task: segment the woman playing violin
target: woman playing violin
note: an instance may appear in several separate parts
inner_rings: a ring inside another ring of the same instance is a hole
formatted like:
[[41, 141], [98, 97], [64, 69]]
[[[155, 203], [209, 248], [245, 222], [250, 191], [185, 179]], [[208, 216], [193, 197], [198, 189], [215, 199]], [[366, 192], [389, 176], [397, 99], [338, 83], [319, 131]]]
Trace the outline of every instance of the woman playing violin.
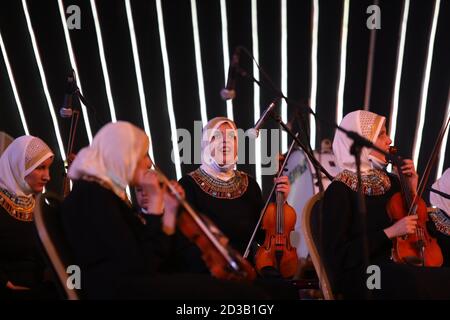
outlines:
[[[73, 250], [75, 260], [82, 271], [81, 282], [81, 294], [84, 299], [196, 299], [244, 298], [265, 298], [264, 294], [257, 290], [240, 284], [221, 281], [202, 275], [183, 275], [179, 274], [167, 275], [161, 273], [161, 266], [168, 251], [175, 226], [178, 203], [160, 184], [155, 174], [149, 170], [152, 163], [148, 156], [149, 140], [144, 131], [127, 122], [121, 121], [105, 125], [94, 137], [92, 145], [81, 150], [69, 169], [69, 176], [75, 183], [72, 191], [63, 203], [63, 222], [67, 239]], [[147, 197], [141, 203], [143, 210], [138, 211], [133, 209], [126, 195], [126, 185], [141, 188]], [[176, 186], [177, 191], [182, 194], [181, 186]]]
[[[358, 207], [356, 166], [354, 157], [350, 152], [352, 141], [343, 132], [337, 131], [334, 138], [333, 147], [337, 163], [341, 170], [324, 194], [322, 218], [322, 253], [325, 267], [329, 275], [333, 291], [337, 295], [347, 299], [379, 298], [383, 299], [432, 298], [450, 298], [450, 270], [443, 268], [430, 268], [394, 263], [391, 259], [392, 239], [414, 233], [417, 226], [417, 215], [406, 216], [393, 224], [385, 207], [393, 194], [399, 191], [399, 183], [397, 177], [388, 173], [385, 169], [387, 162], [382, 154], [363, 148], [361, 154], [362, 192], [364, 196], [367, 210], [364, 223], [359, 214]], [[391, 140], [386, 132], [385, 117], [366, 111], [355, 111], [346, 115], [340, 124], [343, 128], [357, 132], [383, 150], [388, 151]], [[405, 160], [401, 170], [406, 177], [411, 190], [415, 191], [417, 187], [417, 176], [412, 160]], [[370, 265], [379, 266], [379, 280], [375, 281], [367, 271], [366, 256]], [[366, 228], [361, 227], [365, 224]], [[369, 281], [372, 285], [368, 286]]]
[[[231, 246], [243, 254], [254, 229], [259, 218], [260, 212], [264, 205], [261, 190], [254, 178], [243, 172], [236, 169], [238, 149], [238, 139], [236, 123], [224, 117], [218, 117], [209, 121], [203, 129], [202, 142], [202, 164], [198, 169], [181, 178], [179, 182], [183, 187], [186, 193], [186, 199], [199, 211], [212, 220], [229, 239]], [[207, 272], [208, 270], [200, 258], [200, 254], [197, 248], [181, 238], [178, 244], [178, 255], [181, 260], [178, 264], [189, 266], [189, 271], [196, 272]], [[286, 198], [290, 188], [287, 177], [280, 177], [277, 181], [277, 190], [283, 192]]]

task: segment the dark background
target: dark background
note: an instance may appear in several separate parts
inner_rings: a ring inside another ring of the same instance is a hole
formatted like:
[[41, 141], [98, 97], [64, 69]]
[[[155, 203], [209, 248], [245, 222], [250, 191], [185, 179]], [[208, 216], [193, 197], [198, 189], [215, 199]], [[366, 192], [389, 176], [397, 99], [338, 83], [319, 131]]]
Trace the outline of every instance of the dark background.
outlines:
[[[63, 166], [54, 130], [26, 23], [22, 1], [0, 1], [0, 29], [30, 132], [46, 141], [55, 152], [56, 157], [49, 189], [60, 192]], [[175, 167], [171, 159], [172, 144], [155, 0], [143, 1], [132, 0], [131, 2], [149, 120], [156, 163], [172, 178], [176, 178]], [[170, 70], [172, 95], [177, 128], [184, 128], [193, 132], [194, 120], [201, 120], [192, 26], [190, 0], [162, 0], [162, 6]], [[117, 119], [129, 121], [143, 128], [143, 123], [124, 0], [96, 0]], [[416, 128], [427, 49], [435, 1], [411, 0], [400, 92], [396, 142], [403, 156], [412, 157], [413, 140]], [[27, 0], [28, 7], [52, 102], [57, 115], [63, 100], [67, 75], [71, 67], [57, 1]], [[69, 31], [84, 95], [95, 110], [98, 119], [89, 111], [89, 119], [94, 135], [104, 123], [111, 121], [90, 1], [65, 0], [64, 7], [74, 4], [81, 8], [81, 29]], [[445, 116], [450, 80], [450, 1], [442, 0], [436, 36], [418, 171], [422, 173]], [[319, 22], [317, 112], [320, 117], [331, 122], [335, 119], [339, 66], [340, 41], [343, 1], [319, 0]], [[381, 0], [379, 4], [381, 11], [381, 28], [377, 33], [370, 110], [390, 117], [400, 26], [404, 0]], [[219, 92], [224, 86], [224, 66], [222, 50], [222, 32], [219, 0], [196, 0], [197, 8], [203, 72], [208, 119], [217, 116], [226, 116], [226, 104], [220, 97]], [[288, 96], [295, 101], [308, 101], [310, 89], [311, 20], [312, 0], [287, 0], [288, 58]], [[344, 114], [363, 107], [370, 32], [366, 26], [367, 14], [366, 9], [374, 1], [350, 0], [350, 7], [344, 102]], [[281, 87], [281, 0], [258, 0], [258, 20], [259, 62], [277, 86]], [[230, 56], [236, 46], [242, 45], [252, 51], [251, 0], [226, 0]], [[3, 55], [0, 58], [0, 129], [15, 137], [24, 133]], [[239, 128], [246, 130], [253, 125], [253, 86], [249, 79], [239, 79], [237, 86], [238, 97], [233, 101], [234, 118]], [[84, 122], [81, 117], [75, 143], [75, 152], [89, 143]], [[66, 153], [70, 121], [57, 116]], [[261, 113], [273, 98], [273, 92], [263, 88], [261, 92]], [[331, 126], [321, 125], [320, 136], [332, 138], [334, 131]], [[252, 72], [250, 60], [242, 55], [241, 66]], [[197, 165], [181, 164], [183, 174], [193, 170]], [[254, 165], [246, 164], [239, 168], [255, 175]], [[270, 178], [265, 177], [263, 186], [266, 193], [270, 186]], [[289, 116], [294, 114], [296, 108], [291, 104], [288, 109]], [[444, 169], [450, 164], [448, 147]], [[267, 128], [276, 128], [275, 124], [268, 123]]]

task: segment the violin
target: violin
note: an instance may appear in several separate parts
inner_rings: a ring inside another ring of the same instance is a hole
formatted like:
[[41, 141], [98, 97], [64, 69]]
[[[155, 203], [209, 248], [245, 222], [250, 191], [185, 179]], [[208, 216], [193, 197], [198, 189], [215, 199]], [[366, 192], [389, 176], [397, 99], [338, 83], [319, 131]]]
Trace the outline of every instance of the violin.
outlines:
[[[393, 243], [392, 256], [395, 263], [406, 263], [418, 266], [435, 267], [441, 266], [443, 262], [443, 258], [441, 250], [436, 239], [429, 235], [426, 226], [428, 219], [428, 214], [426, 204], [419, 194], [414, 194], [410, 188], [398, 162], [397, 165], [397, 171], [401, 187], [401, 191], [394, 194], [389, 201], [387, 205], [387, 212], [391, 219], [395, 222], [409, 215], [418, 215], [416, 231], [412, 234], [394, 238]], [[394, 147], [390, 147], [389, 153], [395, 154], [398, 150]]]
[[225, 236], [213, 222], [205, 216], [198, 213], [191, 206], [177, 191], [170, 183], [166, 176], [154, 165], [155, 170], [157, 171], [162, 181], [171, 191], [177, 199], [182, 207], [182, 211], [177, 219], [177, 225], [180, 230], [191, 242], [195, 243], [202, 253], [202, 258], [213, 276], [219, 279], [236, 281], [241, 282], [252, 282], [256, 277], [256, 272], [250, 263], [245, 259], [234, 249], [229, 244], [229, 240]]
[[[255, 263], [257, 271], [261, 273], [263, 268], [270, 267], [277, 269], [283, 278], [291, 278], [296, 274], [298, 267], [298, 260], [296, 248], [291, 245], [290, 238], [290, 234], [294, 229], [296, 222], [296, 212], [291, 206], [284, 201], [284, 196], [282, 192], [276, 191], [276, 202], [269, 204], [265, 212], [261, 228], [265, 230], [265, 237], [264, 244], [258, 248], [255, 257]], [[281, 176], [281, 172], [279, 172], [277, 177]]]

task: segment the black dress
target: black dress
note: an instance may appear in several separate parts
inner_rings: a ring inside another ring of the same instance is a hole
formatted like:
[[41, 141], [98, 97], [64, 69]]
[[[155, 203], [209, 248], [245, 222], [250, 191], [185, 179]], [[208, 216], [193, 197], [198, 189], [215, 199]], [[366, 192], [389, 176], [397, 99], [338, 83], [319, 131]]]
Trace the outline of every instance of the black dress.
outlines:
[[[37, 235], [33, 220], [27, 221], [23, 221], [16, 218], [0, 205], [0, 299], [39, 299], [56, 298], [56, 292], [50, 282], [45, 282], [44, 277], [45, 265], [38, 244]], [[11, 290], [5, 287], [8, 281], [15, 285], [30, 288], [30, 290], [21, 291]]]
[[[242, 255], [244, 252], [259, 218], [260, 212], [263, 206], [261, 191], [256, 181], [251, 177], [240, 171], [236, 172], [235, 178], [227, 182], [222, 182], [209, 176], [200, 168], [188, 175], [182, 177], [179, 182], [185, 191], [186, 199], [196, 210], [209, 218], [223, 233], [229, 239], [231, 247], [235, 249]], [[207, 273], [208, 269], [201, 259], [201, 252], [196, 246], [187, 240], [184, 236], [177, 232], [176, 256], [178, 260], [174, 263], [180, 268], [185, 268], [190, 272]], [[261, 238], [261, 232], [258, 232], [258, 238]]]
[[[187, 200], [197, 211], [210, 218], [229, 240], [230, 246], [243, 255], [259, 218], [262, 209], [264, 205], [261, 190], [255, 180], [243, 172], [236, 171], [235, 176], [226, 182], [213, 178], [200, 168], [183, 177], [179, 182], [185, 190]], [[201, 252], [196, 245], [191, 242], [178, 231], [175, 237], [174, 251], [171, 261], [171, 269], [179, 271], [187, 270], [187, 272], [209, 274], [209, 270], [202, 259]], [[288, 281], [284, 280], [276, 269], [268, 267], [261, 271], [260, 277], [255, 281], [255, 285], [269, 293], [272, 299], [295, 299], [299, 296], [297, 289]], [[264, 231], [259, 229], [250, 249], [248, 260], [253, 263], [253, 258], [257, 248], [256, 244], [264, 241]]]
[[[378, 183], [388, 176], [384, 174], [377, 178], [378, 174], [368, 178], [364, 186], [367, 211], [366, 220], [367, 251], [364, 250], [364, 243], [363, 222], [357, 210], [357, 194], [353, 188], [357, 185], [353, 177], [345, 179], [333, 181], [324, 193], [322, 224], [322, 251], [324, 263], [329, 275], [334, 293], [346, 299], [363, 299], [367, 298], [394, 299], [431, 299], [435, 298], [450, 299], [450, 270], [446, 268], [425, 268], [402, 264], [396, 264], [391, 259], [392, 242], [386, 235], [383, 230], [392, 225], [386, 210], [386, 205], [391, 196], [400, 189], [396, 177], [389, 176], [389, 181], [383, 184]], [[374, 271], [368, 271], [364, 261], [365, 251], [370, 265], [377, 265], [380, 269], [380, 280], [381, 288], [368, 289], [367, 282]], [[386, 183], [391, 186], [386, 188]]]
[[161, 231], [161, 217], [153, 215], [140, 215], [111, 191], [94, 182], [78, 181], [70, 194], [63, 203], [63, 222], [68, 241], [75, 255], [75, 259], [81, 268], [81, 286], [82, 296], [89, 299], [133, 298], [146, 299], [214, 299], [238, 297], [243, 298], [264, 298], [265, 294], [255, 289], [242, 285], [221, 281], [200, 275], [164, 275], [160, 273], [162, 264], [170, 246], [171, 238]]

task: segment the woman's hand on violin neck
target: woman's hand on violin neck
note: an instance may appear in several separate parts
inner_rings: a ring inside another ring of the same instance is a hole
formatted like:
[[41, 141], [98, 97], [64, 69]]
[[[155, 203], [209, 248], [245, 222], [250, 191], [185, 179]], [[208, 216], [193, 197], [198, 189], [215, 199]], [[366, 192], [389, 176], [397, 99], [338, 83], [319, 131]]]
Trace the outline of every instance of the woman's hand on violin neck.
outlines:
[[415, 194], [417, 190], [418, 180], [418, 175], [415, 169], [414, 163], [412, 160], [408, 159], [404, 159], [403, 164], [401, 167], [402, 173], [404, 174], [408, 181], [410, 187], [413, 194]]
[[276, 191], [281, 192], [283, 193], [284, 197], [284, 198], [286, 201], [290, 191], [290, 184], [289, 180], [287, 176], [282, 176], [278, 178], [276, 178], [274, 179], [274, 183], [276, 183]]
[[414, 233], [417, 227], [417, 222], [418, 216], [416, 215], [411, 215], [404, 217], [395, 223], [391, 226], [383, 230], [389, 239]]

